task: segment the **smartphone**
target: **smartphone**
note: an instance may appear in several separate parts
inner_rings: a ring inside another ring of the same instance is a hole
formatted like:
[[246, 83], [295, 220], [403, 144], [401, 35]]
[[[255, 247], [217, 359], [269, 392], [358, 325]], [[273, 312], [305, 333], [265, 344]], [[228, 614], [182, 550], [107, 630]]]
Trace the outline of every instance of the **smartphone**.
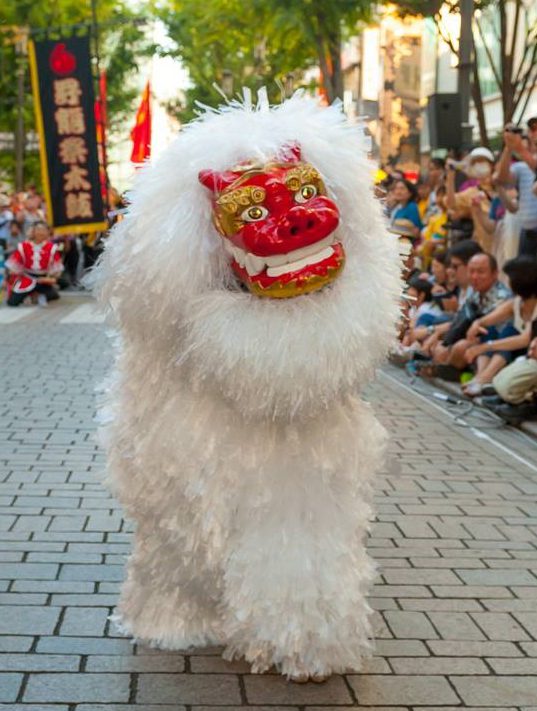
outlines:
[[537, 338], [537, 319], [536, 319], [532, 321], [531, 326], [531, 338], [530, 340]]

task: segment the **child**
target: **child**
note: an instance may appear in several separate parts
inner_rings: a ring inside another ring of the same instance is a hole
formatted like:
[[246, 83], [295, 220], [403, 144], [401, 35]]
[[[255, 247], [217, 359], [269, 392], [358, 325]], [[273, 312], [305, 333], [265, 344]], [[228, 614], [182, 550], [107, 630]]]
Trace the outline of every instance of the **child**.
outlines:
[[436, 200], [437, 212], [430, 217], [425, 227], [422, 231], [422, 243], [418, 249], [418, 253], [422, 261], [422, 266], [424, 270], [428, 270], [430, 266], [433, 253], [440, 248], [445, 248], [447, 237], [447, 230], [445, 226], [448, 219], [446, 203], [446, 190], [444, 186], [439, 186], [436, 191]]

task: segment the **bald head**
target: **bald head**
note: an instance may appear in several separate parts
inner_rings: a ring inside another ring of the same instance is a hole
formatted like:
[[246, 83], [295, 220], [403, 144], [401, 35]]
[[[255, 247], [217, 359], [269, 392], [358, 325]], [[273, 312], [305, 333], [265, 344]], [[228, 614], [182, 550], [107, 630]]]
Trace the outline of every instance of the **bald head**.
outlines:
[[498, 278], [498, 268], [496, 260], [494, 256], [487, 253], [480, 253], [473, 256], [468, 263], [468, 271], [470, 284], [475, 291], [484, 294], [494, 285]]

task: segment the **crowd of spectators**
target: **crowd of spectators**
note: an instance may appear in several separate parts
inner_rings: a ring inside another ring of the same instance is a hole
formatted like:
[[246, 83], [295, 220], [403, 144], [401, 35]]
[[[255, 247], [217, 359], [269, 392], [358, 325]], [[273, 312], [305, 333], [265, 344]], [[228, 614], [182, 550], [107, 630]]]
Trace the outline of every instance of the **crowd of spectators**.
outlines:
[[377, 193], [383, 200], [391, 231], [407, 244], [405, 315], [398, 348], [392, 355], [393, 362], [402, 363], [413, 376], [442, 378], [458, 383], [465, 397], [475, 398], [509, 420], [537, 415], [537, 116], [527, 122], [526, 131], [514, 125], [507, 125], [503, 134], [503, 148], [497, 157], [488, 147], [476, 147], [463, 157], [434, 158], [429, 161], [428, 170], [413, 183], [395, 169], [386, 170], [386, 176], [377, 186]]
[[[34, 185], [28, 185], [24, 192], [0, 192], [0, 302], [4, 299], [9, 306], [18, 306], [24, 303], [37, 303], [44, 306], [50, 301], [59, 298], [59, 291], [66, 289], [76, 290], [81, 289], [80, 280], [85, 271], [93, 265], [102, 250], [104, 233], [56, 235], [47, 221], [45, 201]], [[124, 206], [121, 196], [114, 188], [109, 188], [109, 223], [113, 224], [121, 215]], [[30, 281], [25, 279], [21, 282], [21, 277], [29, 277]], [[40, 254], [42, 263], [38, 265]]]

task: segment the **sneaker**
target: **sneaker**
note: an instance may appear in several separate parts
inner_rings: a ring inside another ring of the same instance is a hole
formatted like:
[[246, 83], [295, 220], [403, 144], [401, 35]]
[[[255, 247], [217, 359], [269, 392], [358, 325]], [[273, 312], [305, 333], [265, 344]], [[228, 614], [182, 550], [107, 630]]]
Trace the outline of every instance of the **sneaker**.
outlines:
[[37, 300], [37, 302], [38, 306], [43, 308], [48, 306], [47, 298], [46, 298], [45, 294], [39, 294]]
[[463, 387], [463, 391], [466, 396], [471, 397], [476, 397], [482, 394], [483, 385], [480, 382], [472, 381]]

